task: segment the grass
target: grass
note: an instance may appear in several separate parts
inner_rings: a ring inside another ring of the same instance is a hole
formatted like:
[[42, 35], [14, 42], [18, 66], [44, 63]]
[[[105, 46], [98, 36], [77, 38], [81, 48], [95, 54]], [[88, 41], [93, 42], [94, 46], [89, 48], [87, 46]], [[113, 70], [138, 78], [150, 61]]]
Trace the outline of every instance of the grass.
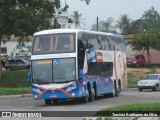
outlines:
[[[0, 81], [0, 95], [3, 94], [17, 94], [21, 92], [23, 93], [28, 92], [32, 91], [31, 90], [31, 85], [27, 80], [27, 75], [28, 71], [2, 71], [2, 79]], [[138, 73], [141, 71], [132, 71], [127, 73], [128, 84], [128, 88], [134, 88], [138, 87], [136, 86], [137, 84], [137, 80], [138, 80], [143, 76], [139, 76]], [[158, 72], [154, 69], [150, 69], [149, 73], [153, 73]]]
[[136, 88], [137, 86], [137, 78], [138, 80], [137, 75], [136, 77], [134, 73], [133, 75], [133, 72], [128, 72], [127, 75], [128, 84], [128, 88]]
[[31, 93], [31, 87], [24, 87], [22, 88], [0, 88], [0, 95], [9, 95], [18, 94]]
[[136, 113], [150, 112], [154, 112], [158, 111], [156, 112], [160, 111], [160, 103], [145, 103], [141, 104], [133, 104], [125, 105], [117, 106], [109, 108], [103, 109], [97, 112], [96, 115], [97, 116], [108, 116], [112, 115], [113, 112], [123, 112], [121, 113], [125, 112], [130, 113], [134, 112], [134, 113], [138, 112]]
[[27, 75], [28, 71], [2, 71], [2, 79], [0, 81], [0, 95], [9, 95], [16, 94], [27, 93], [31, 93], [31, 82], [30, 84], [27, 80]]
[[26, 87], [30, 87], [31, 85], [27, 80], [27, 75], [28, 71], [3, 71], [2, 74], [2, 79], [0, 81], [0, 87], [5, 88], [3, 87], [12, 88], [19, 88]]

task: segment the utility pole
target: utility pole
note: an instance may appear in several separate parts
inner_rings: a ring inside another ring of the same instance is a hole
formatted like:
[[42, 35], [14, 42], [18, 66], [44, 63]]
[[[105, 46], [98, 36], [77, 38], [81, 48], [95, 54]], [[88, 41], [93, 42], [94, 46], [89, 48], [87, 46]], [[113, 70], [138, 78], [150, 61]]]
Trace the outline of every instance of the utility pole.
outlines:
[[98, 26], [99, 28], [98, 21], [98, 15], [97, 18], [97, 32], [98, 30]]

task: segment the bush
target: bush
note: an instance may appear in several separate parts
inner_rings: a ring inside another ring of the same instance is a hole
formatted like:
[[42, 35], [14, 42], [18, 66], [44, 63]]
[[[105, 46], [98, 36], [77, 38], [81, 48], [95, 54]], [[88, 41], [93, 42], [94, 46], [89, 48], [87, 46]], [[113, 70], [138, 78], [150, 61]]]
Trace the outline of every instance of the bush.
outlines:
[[28, 71], [2, 71], [2, 79], [0, 81], [0, 86], [1, 88], [4, 87], [18, 88], [25, 87], [30, 87], [31, 85], [27, 80], [27, 75]]

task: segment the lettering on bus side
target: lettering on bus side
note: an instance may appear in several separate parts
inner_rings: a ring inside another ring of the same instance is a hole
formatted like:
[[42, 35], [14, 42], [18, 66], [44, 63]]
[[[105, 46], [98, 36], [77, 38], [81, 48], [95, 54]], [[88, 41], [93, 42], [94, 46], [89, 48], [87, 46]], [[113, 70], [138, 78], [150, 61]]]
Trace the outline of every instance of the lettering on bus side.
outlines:
[[90, 49], [86, 52], [87, 58], [87, 62], [88, 64], [93, 61], [96, 60], [96, 51], [94, 49]]

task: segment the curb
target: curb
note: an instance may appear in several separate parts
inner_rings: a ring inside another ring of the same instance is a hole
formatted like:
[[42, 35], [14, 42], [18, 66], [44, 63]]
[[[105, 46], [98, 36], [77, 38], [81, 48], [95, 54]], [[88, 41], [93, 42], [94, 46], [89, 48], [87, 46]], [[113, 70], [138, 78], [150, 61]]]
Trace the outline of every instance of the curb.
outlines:
[[13, 98], [17, 98], [28, 97], [32, 97], [32, 94], [21, 94], [19, 95], [4, 95], [0, 96], [0, 99]]

